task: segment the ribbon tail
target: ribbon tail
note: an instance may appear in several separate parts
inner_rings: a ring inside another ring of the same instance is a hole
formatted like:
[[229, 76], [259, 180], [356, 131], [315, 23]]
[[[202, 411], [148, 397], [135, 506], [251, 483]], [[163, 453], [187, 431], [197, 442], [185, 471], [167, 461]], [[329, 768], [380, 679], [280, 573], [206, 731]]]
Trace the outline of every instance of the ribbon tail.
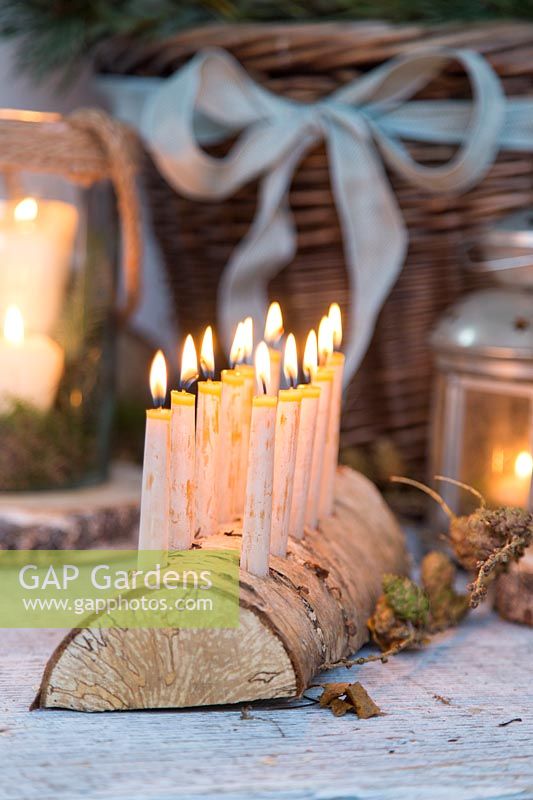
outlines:
[[223, 273], [218, 290], [218, 321], [225, 345], [228, 351], [238, 322], [248, 316], [252, 316], [256, 330], [262, 330], [268, 299], [267, 287], [269, 282], [295, 256], [297, 240], [293, 218], [288, 203], [288, 192], [296, 166], [314, 140], [311, 135], [303, 135], [299, 144], [282, 158], [262, 180], [258, 200], [258, 212], [247, 235], [236, 248]]
[[328, 154], [333, 188], [343, 236], [350, 295], [349, 332], [347, 345], [345, 349], [346, 361], [344, 381], [346, 387], [357, 370], [370, 344], [378, 314], [401, 270], [407, 247], [407, 233], [386, 175], [368, 138], [357, 137], [340, 125], [330, 122], [328, 126]]

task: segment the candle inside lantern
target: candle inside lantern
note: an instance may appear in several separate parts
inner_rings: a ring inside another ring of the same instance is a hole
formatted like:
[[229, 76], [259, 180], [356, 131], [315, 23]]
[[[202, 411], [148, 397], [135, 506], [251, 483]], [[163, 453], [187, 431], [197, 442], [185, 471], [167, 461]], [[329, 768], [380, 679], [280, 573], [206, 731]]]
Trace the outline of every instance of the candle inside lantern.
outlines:
[[281, 383], [282, 354], [278, 347], [284, 331], [282, 314], [279, 302], [275, 301], [270, 304], [267, 314], [264, 333], [264, 339], [269, 347], [270, 363], [270, 379], [269, 394], [276, 397]]
[[277, 398], [267, 394], [270, 380], [270, 363], [269, 350], [265, 342], [261, 342], [256, 349], [255, 364], [258, 393], [253, 399], [250, 434], [245, 505], [242, 533], [241, 567], [255, 576], [264, 577], [268, 575], [271, 528], [276, 417]]
[[33, 333], [49, 334], [58, 321], [72, 259], [75, 237], [78, 225], [78, 212], [73, 205], [63, 202], [26, 197], [13, 207], [10, 203], [0, 201], [0, 317], [4, 317], [8, 306], [14, 304], [20, 309], [28, 329]]
[[170, 422], [171, 412], [163, 407], [166, 395], [166, 363], [162, 352], [158, 351], [153, 360], [150, 372], [150, 387], [155, 408], [146, 411], [146, 423], [139, 532], [139, 550], [167, 550], [169, 538], [169, 462], [170, 440]]
[[338, 460], [342, 403], [342, 391], [345, 357], [338, 350], [342, 342], [342, 319], [339, 304], [333, 303], [330, 307], [327, 319], [330, 325], [322, 326], [322, 344], [319, 330], [319, 342], [318, 346], [326, 364], [334, 371], [332, 386], [324, 471], [321, 486], [321, 493], [319, 503], [319, 517], [329, 517], [333, 511], [335, 477], [337, 468]]
[[284, 360], [284, 374], [292, 388], [279, 391], [276, 422], [274, 468], [274, 477], [272, 507], [271, 544], [271, 553], [282, 557], [286, 555], [293, 493], [302, 393], [296, 387], [298, 371], [296, 346], [294, 337], [291, 333], [287, 339]]
[[504, 449], [499, 447], [492, 450], [491, 467], [492, 476], [489, 486], [489, 496], [491, 503], [506, 506], [528, 508], [533, 468], [533, 457], [526, 449], [509, 455]]
[[181, 391], [171, 391], [170, 459], [170, 502], [169, 549], [174, 551], [189, 549], [194, 537], [194, 488], [195, 466], [195, 396], [185, 390], [198, 378], [198, 367], [196, 353], [192, 337], [189, 333], [186, 339], [183, 351], [180, 381]]
[[44, 412], [49, 410], [54, 403], [64, 364], [64, 354], [60, 345], [46, 335], [37, 333], [26, 334], [23, 315], [17, 306], [11, 305], [6, 310], [3, 328], [3, 336], [0, 340], [0, 413], [9, 413], [19, 401]]
[[221, 382], [213, 380], [215, 368], [212, 330], [209, 325], [202, 340], [200, 360], [202, 371], [207, 379], [198, 383], [198, 401], [196, 431], [195, 486], [195, 527], [198, 534], [204, 536], [216, 534], [218, 527], [218, 473], [221, 386]]

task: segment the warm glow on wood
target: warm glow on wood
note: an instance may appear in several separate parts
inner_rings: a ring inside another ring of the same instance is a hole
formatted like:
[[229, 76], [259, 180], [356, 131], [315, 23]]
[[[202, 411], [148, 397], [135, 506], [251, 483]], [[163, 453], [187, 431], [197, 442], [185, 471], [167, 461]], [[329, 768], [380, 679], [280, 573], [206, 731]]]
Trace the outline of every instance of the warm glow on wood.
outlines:
[[150, 388], [153, 400], [154, 406], [158, 407], [163, 406], [165, 400], [167, 388], [167, 371], [165, 359], [161, 350], [158, 350], [152, 362], [150, 373]]

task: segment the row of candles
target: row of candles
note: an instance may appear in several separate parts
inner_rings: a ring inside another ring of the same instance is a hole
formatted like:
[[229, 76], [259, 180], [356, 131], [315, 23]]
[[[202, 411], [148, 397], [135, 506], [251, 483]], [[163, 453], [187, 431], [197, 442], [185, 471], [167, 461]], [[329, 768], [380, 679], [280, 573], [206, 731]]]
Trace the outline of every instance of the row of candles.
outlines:
[[[161, 350], [155, 355], [150, 372], [150, 385], [155, 408], [147, 410], [139, 543], [140, 550], [188, 550], [196, 536], [214, 536], [220, 527], [242, 519], [241, 567], [260, 578], [268, 574], [269, 555], [286, 556], [289, 535], [301, 540], [306, 527], [316, 528], [319, 519], [332, 514], [334, 483], [338, 455], [344, 357], [339, 350], [343, 336], [340, 307], [335, 302], [320, 322], [318, 334], [312, 329], [307, 336], [302, 365], [307, 382], [298, 384], [299, 365], [295, 336], [289, 333], [282, 347], [283, 321], [280, 305], [274, 301], [267, 312], [264, 340], [254, 349], [253, 319], [243, 320], [237, 327], [230, 355], [231, 368], [222, 370], [220, 380], [214, 380], [215, 369], [212, 328], [207, 327], [201, 344], [200, 367], [205, 379], [197, 382], [197, 399], [189, 389], [199, 376], [196, 349], [191, 335], [187, 335], [182, 354], [180, 389], [171, 391], [171, 409], [164, 408], [167, 378], [166, 363]], [[283, 375], [287, 388], [280, 388]]]

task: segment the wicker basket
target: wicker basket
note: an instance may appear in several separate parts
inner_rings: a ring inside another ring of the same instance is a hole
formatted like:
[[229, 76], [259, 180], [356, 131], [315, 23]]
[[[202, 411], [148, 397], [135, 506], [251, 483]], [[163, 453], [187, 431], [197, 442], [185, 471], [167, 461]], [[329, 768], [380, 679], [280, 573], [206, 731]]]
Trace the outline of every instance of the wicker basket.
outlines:
[[[424, 474], [432, 368], [427, 334], [442, 310], [472, 285], [462, 271], [464, 244], [480, 225], [533, 203], [531, 155], [515, 153], [501, 155], [482, 184], [462, 196], [428, 196], [392, 175], [392, 182], [410, 233], [410, 245], [406, 265], [382, 311], [369, 352], [347, 392], [343, 422], [342, 445], [346, 447], [373, 446], [378, 439], [390, 440], [402, 455], [410, 475]], [[169, 76], [202, 47], [220, 46], [232, 53], [255, 78], [274, 92], [305, 101], [315, 100], [395, 55], [428, 44], [475, 49], [484, 54], [500, 76], [508, 95], [533, 94], [533, 26], [521, 23], [434, 28], [366, 23], [352, 24], [216, 26], [190, 31], [150, 46], [127, 42], [114, 42], [100, 53], [100, 70], [117, 74]], [[249, 185], [225, 203], [198, 203], [177, 196], [149, 163], [148, 177], [155, 227], [166, 264], [169, 281], [183, 329], [199, 334], [207, 320], [216, 319], [216, 286], [230, 253], [246, 232], [256, 209], [257, 184]], [[325, 148], [320, 145], [304, 159], [295, 177], [289, 197], [298, 231], [298, 252], [293, 262], [270, 284], [270, 296], [281, 301], [291, 328], [302, 337], [332, 299], [346, 306], [348, 295], [340, 229], [331, 193]], [[425, 98], [469, 97], [468, 81], [458, 66], [453, 65], [419, 95]], [[419, 161], [428, 162], [451, 156], [450, 148], [415, 145], [411, 150]]]

